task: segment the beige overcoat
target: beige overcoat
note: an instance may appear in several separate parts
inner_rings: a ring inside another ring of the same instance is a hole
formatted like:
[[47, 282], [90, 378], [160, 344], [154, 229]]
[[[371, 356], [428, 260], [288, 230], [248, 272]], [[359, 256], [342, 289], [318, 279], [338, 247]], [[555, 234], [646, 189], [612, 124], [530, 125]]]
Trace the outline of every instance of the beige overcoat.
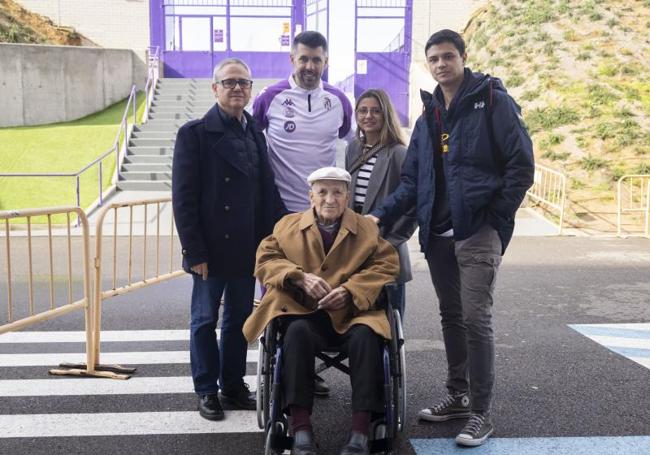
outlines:
[[273, 233], [262, 241], [257, 249], [255, 275], [267, 289], [262, 301], [245, 322], [243, 332], [249, 342], [256, 340], [270, 321], [279, 316], [310, 314], [315, 311], [316, 302], [290, 283], [290, 279], [301, 279], [304, 273], [313, 273], [326, 280], [333, 289], [341, 285], [351, 294], [353, 303], [342, 309], [328, 312], [336, 332], [345, 333], [353, 324], [364, 324], [386, 339], [390, 339], [390, 329], [384, 310], [376, 310], [374, 304], [384, 285], [395, 280], [399, 272], [399, 258], [391, 244], [380, 237], [378, 229], [374, 222], [346, 208], [338, 234], [327, 256], [312, 208], [304, 212], [285, 216], [275, 226]]

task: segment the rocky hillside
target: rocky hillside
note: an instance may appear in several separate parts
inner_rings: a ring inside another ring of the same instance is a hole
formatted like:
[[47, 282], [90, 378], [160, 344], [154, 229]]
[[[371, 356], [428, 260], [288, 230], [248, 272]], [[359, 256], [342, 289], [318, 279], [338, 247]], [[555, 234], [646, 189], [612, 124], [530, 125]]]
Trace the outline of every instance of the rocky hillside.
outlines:
[[466, 31], [470, 67], [502, 78], [508, 90], [520, 103], [535, 146], [535, 154], [538, 162], [566, 173], [569, 177], [567, 223], [592, 232], [611, 232], [615, 227], [615, 181], [624, 174], [650, 174], [650, 0], [490, 0], [473, 18]]
[[11, 43], [45, 44], [64, 45], [82, 45], [84, 38], [73, 30], [63, 27], [58, 27], [49, 19], [26, 10], [12, 0], [0, 0], [0, 42]]

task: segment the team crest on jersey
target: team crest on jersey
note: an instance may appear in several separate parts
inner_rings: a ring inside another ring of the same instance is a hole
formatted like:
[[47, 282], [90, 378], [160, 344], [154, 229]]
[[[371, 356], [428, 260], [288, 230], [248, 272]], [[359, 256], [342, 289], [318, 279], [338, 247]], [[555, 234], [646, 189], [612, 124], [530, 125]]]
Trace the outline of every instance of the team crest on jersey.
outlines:
[[325, 109], [328, 111], [332, 109], [332, 103], [331, 99], [327, 96], [326, 95], [323, 99], [323, 104]]
[[293, 118], [295, 115], [295, 111], [293, 108], [289, 107], [285, 107], [283, 110], [283, 113], [286, 118]]
[[295, 122], [291, 121], [286, 121], [284, 124], [284, 128], [285, 132], [290, 133], [294, 132], [296, 128], [296, 126]]
[[286, 98], [284, 102], [281, 104], [284, 106], [294, 106], [294, 103], [292, 99], [290, 98]]

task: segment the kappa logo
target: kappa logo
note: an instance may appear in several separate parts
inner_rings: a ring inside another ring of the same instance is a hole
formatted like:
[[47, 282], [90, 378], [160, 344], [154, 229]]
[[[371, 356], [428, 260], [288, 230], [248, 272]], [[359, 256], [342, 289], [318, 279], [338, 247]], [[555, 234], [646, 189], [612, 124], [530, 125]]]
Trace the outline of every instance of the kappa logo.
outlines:
[[284, 124], [284, 128], [285, 132], [290, 133], [294, 132], [296, 128], [296, 125], [294, 121], [286, 121]]
[[474, 109], [483, 109], [485, 106], [485, 102], [483, 101], [478, 102], [474, 103]]
[[329, 111], [330, 110], [332, 109], [332, 104], [331, 99], [327, 96], [326, 95], [323, 99], [323, 104], [325, 109]]
[[294, 106], [294, 103], [292, 99], [290, 98], [286, 98], [284, 102], [281, 104], [284, 106]]

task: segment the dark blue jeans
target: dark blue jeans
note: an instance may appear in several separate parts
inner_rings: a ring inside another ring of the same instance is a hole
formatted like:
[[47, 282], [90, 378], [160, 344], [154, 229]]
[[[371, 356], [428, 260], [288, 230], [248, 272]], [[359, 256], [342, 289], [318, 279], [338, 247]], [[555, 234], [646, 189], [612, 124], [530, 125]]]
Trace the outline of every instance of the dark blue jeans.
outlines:
[[[193, 275], [193, 286], [191, 306], [190, 345], [191, 366], [195, 392], [200, 395], [216, 394], [219, 389], [228, 390], [241, 387], [246, 370], [246, 359], [248, 344], [242, 333], [243, 324], [252, 311], [254, 294], [254, 277], [250, 276], [231, 278], [210, 277], [204, 281], [199, 275]], [[220, 340], [218, 345], [215, 330], [218, 322], [220, 302], [225, 291], [224, 306]]]

